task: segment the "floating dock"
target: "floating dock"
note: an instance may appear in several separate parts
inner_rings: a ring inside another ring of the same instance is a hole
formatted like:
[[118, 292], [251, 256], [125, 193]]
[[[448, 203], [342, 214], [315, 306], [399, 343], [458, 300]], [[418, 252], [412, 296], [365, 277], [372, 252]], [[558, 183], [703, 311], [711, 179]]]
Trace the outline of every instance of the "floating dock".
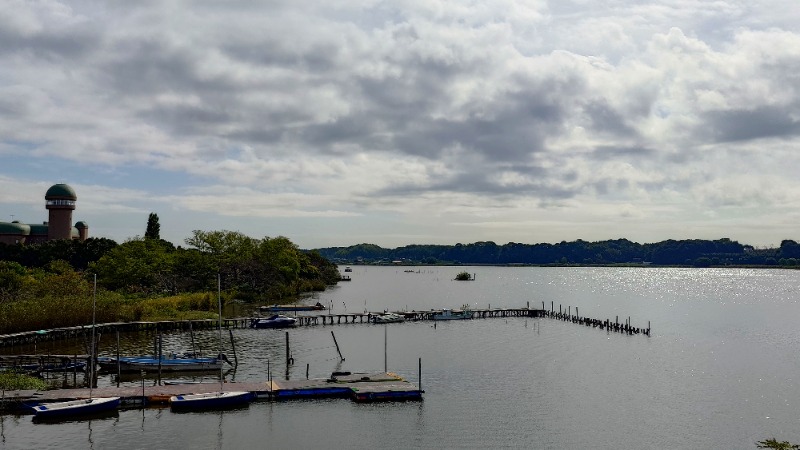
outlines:
[[[265, 401], [279, 401], [300, 399], [347, 398], [357, 402], [397, 401], [422, 400], [423, 390], [398, 375], [390, 372], [380, 373], [347, 373], [324, 379], [296, 380], [274, 380], [263, 382], [232, 382], [222, 384], [222, 391], [249, 391], [254, 399]], [[92, 397], [121, 397], [120, 407], [124, 409], [163, 405], [168, 405], [170, 396], [217, 392], [221, 390], [219, 382], [174, 384], [154, 386], [99, 387], [92, 390]], [[36, 404], [89, 398], [89, 388], [77, 388], [46, 391], [6, 391], [0, 405], [1, 409], [27, 412], [28, 407]]]

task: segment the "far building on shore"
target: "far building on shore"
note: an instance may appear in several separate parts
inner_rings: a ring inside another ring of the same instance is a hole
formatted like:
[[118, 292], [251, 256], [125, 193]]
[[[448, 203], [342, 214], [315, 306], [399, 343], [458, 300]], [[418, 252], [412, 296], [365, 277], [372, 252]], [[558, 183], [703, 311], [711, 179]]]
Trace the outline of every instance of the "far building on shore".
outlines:
[[41, 224], [26, 224], [16, 220], [9, 222], [0, 222], [0, 243], [9, 244], [31, 244], [44, 242], [52, 240], [67, 239], [85, 241], [88, 237], [88, 226], [86, 222], [80, 221], [72, 225], [72, 212], [75, 208], [77, 196], [73, 188], [66, 184], [55, 184], [47, 190], [45, 196], [46, 208], [49, 212], [49, 219]]

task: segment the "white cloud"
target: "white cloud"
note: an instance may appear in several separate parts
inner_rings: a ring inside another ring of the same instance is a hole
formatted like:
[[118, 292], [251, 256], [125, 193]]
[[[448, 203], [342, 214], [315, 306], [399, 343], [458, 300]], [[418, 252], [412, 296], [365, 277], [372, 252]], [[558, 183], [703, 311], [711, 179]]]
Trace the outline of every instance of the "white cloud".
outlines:
[[[70, 168], [88, 194], [84, 211], [113, 210], [133, 217], [158, 205], [237, 220], [285, 220], [286, 231], [313, 227], [316, 219], [336, 230], [358, 220], [360, 233], [388, 246], [412, 236], [442, 241], [567, 239], [644, 236], [653, 240], [713, 233], [715, 224], [740, 228], [740, 238], [758, 244], [792, 237], [784, 218], [800, 185], [791, 169], [800, 163], [796, 150], [800, 130], [800, 14], [792, 1], [754, 2], [558, 2], [500, 0], [487, 2], [369, 0], [358, 2], [135, 2], [98, 5], [75, 1], [15, 2], [0, 15], [0, 155], [11, 163], [0, 170], [10, 190], [29, 183], [52, 185], [53, 171], [40, 170], [55, 162]], [[777, 225], [753, 232], [750, 215], [755, 207]], [[175, 229], [203, 227], [188, 223]]]

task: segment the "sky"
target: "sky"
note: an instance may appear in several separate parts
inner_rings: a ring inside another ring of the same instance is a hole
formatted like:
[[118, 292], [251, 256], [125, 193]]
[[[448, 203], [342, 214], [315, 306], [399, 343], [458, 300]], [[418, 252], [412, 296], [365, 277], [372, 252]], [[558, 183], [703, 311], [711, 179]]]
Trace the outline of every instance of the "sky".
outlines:
[[642, 244], [672, 239], [730, 239], [759, 247], [775, 247], [784, 239], [800, 240], [800, 9], [796, 0], [700, 1], [391, 0], [71, 1], [0, 0], [0, 220], [38, 223], [47, 220], [43, 194], [54, 183], [68, 183], [79, 196], [72, 220], [88, 222], [90, 235], [122, 241], [144, 235], [149, 212], [158, 214], [162, 237], [180, 246], [196, 230], [230, 230], [256, 238], [286, 236], [303, 249], [371, 243], [390, 248], [413, 244], [463, 244], [481, 241], [534, 243], [625, 238]]

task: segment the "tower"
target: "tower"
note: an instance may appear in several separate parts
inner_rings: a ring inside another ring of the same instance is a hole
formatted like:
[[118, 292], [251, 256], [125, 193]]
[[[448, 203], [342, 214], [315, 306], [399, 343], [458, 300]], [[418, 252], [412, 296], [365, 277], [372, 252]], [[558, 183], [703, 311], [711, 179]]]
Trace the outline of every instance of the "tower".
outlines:
[[60, 239], [72, 239], [72, 212], [75, 208], [75, 202], [77, 198], [75, 191], [67, 184], [56, 184], [48, 189], [45, 196], [46, 203], [46, 207], [49, 211], [48, 233], [47, 240]]

